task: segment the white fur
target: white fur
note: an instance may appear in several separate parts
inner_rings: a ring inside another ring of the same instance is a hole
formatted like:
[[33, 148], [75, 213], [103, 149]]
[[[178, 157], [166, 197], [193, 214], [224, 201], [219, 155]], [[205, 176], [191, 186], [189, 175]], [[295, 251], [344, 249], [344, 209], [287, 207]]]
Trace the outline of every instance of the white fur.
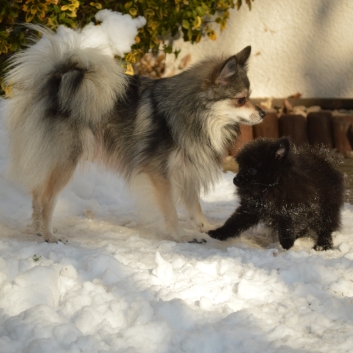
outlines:
[[236, 123], [240, 123], [246, 125], [253, 125], [258, 123], [262, 121], [262, 119], [252, 103], [248, 102], [247, 104], [252, 106], [243, 106], [239, 107], [234, 104], [231, 100], [223, 100], [214, 103], [211, 108], [208, 120], [207, 120], [210, 137], [211, 142], [214, 148], [219, 152], [225, 151], [224, 140], [225, 142], [225, 127], [232, 124]]
[[[13, 97], [9, 100], [7, 120], [10, 137], [10, 163], [8, 173], [9, 177], [14, 178], [28, 189], [33, 190], [47, 178], [46, 172], [52, 170], [55, 165], [60, 164], [60, 158], [68, 158], [62, 154], [62, 144], [76, 138], [75, 133], [63, 124], [60, 136], [53, 134], [49, 135], [43, 125], [43, 120], [45, 116], [45, 107], [42, 101], [38, 101], [37, 97], [43, 87], [38, 87], [38, 82], [46, 82], [47, 76], [58, 65], [71, 57], [79, 61], [82, 69], [87, 69], [93, 65], [96, 69], [87, 71], [86, 78], [77, 93], [75, 100], [70, 99], [69, 92], [59, 91], [59, 97], [61, 108], [71, 110], [75, 114], [74, 118], [87, 123], [97, 121], [105, 114], [112, 110], [117, 97], [125, 92], [126, 80], [123, 70], [113, 59], [106, 55], [102, 55], [97, 49], [80, 49], [80, 39], [74, 31], [65, 42], [58, 40], [52, 32], [43, 29], [43, 39], [26, 51], [16, 54], [12, 59], [12, 69], [6, 79], [7, 84], [12, 85], [14, 90]], [[86, 145], [84, 149], [88, 150], [86, 158], [92, 159], [94, 146], [90, 146]], [[70, 79], [69, 75], [63, 75], [63, 81]], [[69, 106], [75, 103], [75, 107]], [[80, 134], [86, 134], [82, 130]], [[99, 62], [99, 67], [95, 64]]]
[[[133, 126], [125, 128], [124, 111], [127, 107], [121, 103], [122, 111], [115, 105], [125, 99], [126, 90], [129, 79], [125, 76], [122, 69], [114, 60], [97, 49], [82, 48], [81, 38], [71, 31], [65, 40], [59, 39], [51, 32], [41, 28], [44, 38], [25, 52], [16, 54], [12, 60], [12, 68], [6, 81], [14, 87], [14, 94], [9, 103], [8, 123], [10, 135], [10, 162], [9, 174], [23, 184], [33, 194], [34, 210], [34, 226], [40, 223], [40, 232], [47, 241], [55, 241], [51, 221], [56, 197], [69, 180], [80, 160], [96, 160], [107, 168], [124, 176], [132, 189], [138, 193], [138, 199], [142, 199], [153, 207], [153, 198], [164, 218], [167, 231], [177, 240], [181, 233], [176, 207], [176, 203], [182, 204], [201, 232], [212, 228], [202, 213], [199, 201], [200, 191], [207, 192], [216, 182], [221, 174], [220, 165], [237, 133], [237, 122], [253, 124], [261, 120], [259, 113], [249, 100], [243, 107], [237, 107], [235, 101], [222, 101], [210, 104], [211, 108], [205, 106], [197, 118], [202, 125], [200, 139], [191, 119], [194, 107], [192, 98], [182, 110], [180, 90], [184, 88], [186, 78], [193, 84], [199, 72], [195, 69], [168, 81], [160, 81], [160, 85], [151, 87], [143, 97]], [[159, 95], [158, 103], [159, 112], [168, 116], [168, 123], [174, 143], [157, 146], [155, 155], [147, 150], [151, 147], [150, 135], [156, 134], [152, 105], [152, 92]], [[139, 90], [150, 85], [145, 80]], [[162, 96], [169, 91], [168, 99]], [[199, 85], [194, 85], [193, 90], [199, 89]], [[119, 115], [115, 121], [114, 113]]]

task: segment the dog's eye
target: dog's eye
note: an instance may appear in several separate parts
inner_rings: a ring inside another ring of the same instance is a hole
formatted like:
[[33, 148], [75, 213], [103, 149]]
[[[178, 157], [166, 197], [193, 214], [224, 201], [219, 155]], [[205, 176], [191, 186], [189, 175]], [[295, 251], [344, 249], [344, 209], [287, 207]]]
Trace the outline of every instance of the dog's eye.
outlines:
[[236, 101], [239, 106], [242, 106], [244, 103], [245, 105], [246, 99], [245, 97], [240, 97], [242, 98], [237, 98]]
[[250, 175], [255, 175], [257, 172], [258, 171], [254, 168], [250, 168], [248, 171]]

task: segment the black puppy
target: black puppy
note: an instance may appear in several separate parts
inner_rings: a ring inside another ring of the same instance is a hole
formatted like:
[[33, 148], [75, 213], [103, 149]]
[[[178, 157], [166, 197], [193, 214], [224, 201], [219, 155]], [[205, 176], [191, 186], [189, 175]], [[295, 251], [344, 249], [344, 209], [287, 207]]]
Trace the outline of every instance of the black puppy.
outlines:
[[241, 235], [240, 233], [262, 221], [268, 226], [278, 232], [279, 242], [285, 250], [293, 246], [295, 239], [306, 234], [310, 229], [316, 232], [318, 237], [314, 250], [326, 250], [332, 248], [332, 232], [338, 230], [340, 223], [340, 211], [343, 204], [344, 187], [342, 174], [334, 168], [334, 161], [325, 149], [307, 146], [292, 150], [289, 139], [285, 137], [278, 139], [258, 139], [244, 146], [236, 158], [239, 165], [239, 171], [233, 181], [237, 188], [237, 192], [240, 198], [240, 206], [221, 228], [207, 232], [211, 237], [221, 240]]

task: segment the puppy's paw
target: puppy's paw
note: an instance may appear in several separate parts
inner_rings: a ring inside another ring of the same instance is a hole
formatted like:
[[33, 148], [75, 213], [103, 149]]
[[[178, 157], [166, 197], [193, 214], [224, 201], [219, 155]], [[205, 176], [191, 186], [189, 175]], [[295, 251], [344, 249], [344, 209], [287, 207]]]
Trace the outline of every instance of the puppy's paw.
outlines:
[[333, 248], [333, 245], [331, 237], [319, 237], [316, 244], [313, 248], [314, 250], [319, 251], [325, 251], [329, 250]]
[[217, 229], [208, 231], [207, 234], [212, 238], [217, 239], [222, 241], [228, 239], [229, 237], [229, 233], [225, 231], [221, 228], [219, 228]]
[[283, 248], [283, 249], [288, 250], [294, 245], [294, 241], [295, 241], [294, 239], [290, 239], [286, 238], [287, 239], [280, 239], [280, 243]]
[[332, 248], [331, 244], [328, 244], [322, 245], [317, 244], [312, 248], [316, 251], [324, 251], [331, 250]]

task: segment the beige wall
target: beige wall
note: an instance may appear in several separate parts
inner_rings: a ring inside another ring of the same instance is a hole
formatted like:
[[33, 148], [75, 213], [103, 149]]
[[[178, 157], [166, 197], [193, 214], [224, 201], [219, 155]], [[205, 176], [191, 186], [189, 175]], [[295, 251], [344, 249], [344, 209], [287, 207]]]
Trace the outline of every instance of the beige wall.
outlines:
[[174, 42], [174, 49], [183, 49], [176, 63], [171, 54], [166, 60], [171, 67], [178, 67], [178, 63], [186, 54], [191, 53], [193, 63], [208, 55], [221, 53], [232, 54], [237, 52], [247, 45], [252, 45], [252, 53], [249, 73], [252, 89], [252, 97], [285, 97], [300, 92], [304, 98], [310, 97], [353, 98], [353, 0], [255, 0], [251, 11], [244, 5], [239, 11], [231, 10], [228, 26], [218, 37], [215, 42], [205, 38], [199, 44], [191, 45], [178, 40]]

